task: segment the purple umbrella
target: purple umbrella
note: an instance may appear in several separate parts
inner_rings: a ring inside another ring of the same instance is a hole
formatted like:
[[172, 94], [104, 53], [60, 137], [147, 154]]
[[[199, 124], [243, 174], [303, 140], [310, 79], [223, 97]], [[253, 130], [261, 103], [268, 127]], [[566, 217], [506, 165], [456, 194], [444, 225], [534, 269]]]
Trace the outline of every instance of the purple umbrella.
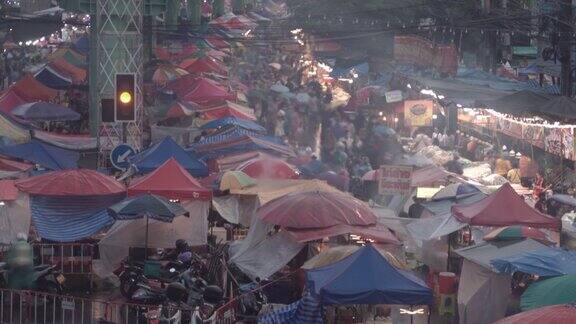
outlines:
[[46, 102], [34, 102], [21, 105], [14, 108], [11, 113], [15, 116], [32, 121], [65, 121], [78, 120], [82, 117], [80, 114], [66, 107]]

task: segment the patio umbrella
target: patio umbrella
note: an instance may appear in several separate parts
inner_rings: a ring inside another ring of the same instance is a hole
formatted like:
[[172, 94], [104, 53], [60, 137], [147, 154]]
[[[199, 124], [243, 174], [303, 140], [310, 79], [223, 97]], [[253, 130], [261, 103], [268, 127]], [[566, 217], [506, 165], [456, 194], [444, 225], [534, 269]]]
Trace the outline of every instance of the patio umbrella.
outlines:
[[281, 159], [270, 157], [260, 157], [248, 161], [236, 168], [236, 170], [241, 171], [253, 178], [260, 179], [299, 179], [299, 172], [289, 164]]
[[497, 241], [514, 240], [526, 238], [530, 238], [546, 242], [550, 242], [550, 241], [546, 234], [539, 229], [526, 226], [508, 226], [496, 229], [484, 236], [484, 241]]
[[146, 217], [146, 226], [145, 247], [147, 250], [148, 240], [148, 231], [149, 217], [164, 222], [172, 222], [173, 219], [178, 216], [187, 214], [187, 211], [179, 204], [170, 202], [168, 199], [160, 196], [149, 194], [145, 194], [128, 198], [112, 206], [108, 210], [110, 215], [117, 220], [132, 220]]
[[[326, 266], [337, 262], [352, 254], [361, 248], [361, 246], [355, 245], [345, 245], [333, 247], [321, 252], [310, 259], [304, 263], [301, 268], [306, 270], [313, 269]], [[406, 265], [389, 252], [382, 249], [376, 248], [380, 254], [384, 257], [395, 267], [399, 269], [407, 269]]]
[[273, 200], [265, 204], [257, 211], [256, 215], [265, 222], [289, 228], [298, 229], [323, 228], [342, 224], [351, 225], [371, 225], [376, 223], [376, 216], [368, 205], [348, 194], [340, 192], [326, 192], [315, 191], [311, 192], [297, 192], [286, 195]]
[[44, 102], [33, 102], [20, 105], [14, 108], [11, 113], [15, 116], [32, 121], [67, 121], [78, 120], [82, 117], [80, 114], [68, 108], [55, 104]]
[[573, 324], [576, 318], [576, 304], [572, 303], [564, 304], [544, 307], [521, 313], [499, 320], [494, 324], [540, 324], [544, 323], [565, 324]]
[[221, 178], [219, 187], [221, 191], [227, 190], [242, 189], [252, 186], [256, 185], [256, 181], [241, 171], [228, 171], [223, 173]]
[[520, 306], [523, 311], [530, 310], [546, 306], [576, 302], [576, 275], [565, 275], [539, 281], [531, 284], [521, 297], [521, 302]]

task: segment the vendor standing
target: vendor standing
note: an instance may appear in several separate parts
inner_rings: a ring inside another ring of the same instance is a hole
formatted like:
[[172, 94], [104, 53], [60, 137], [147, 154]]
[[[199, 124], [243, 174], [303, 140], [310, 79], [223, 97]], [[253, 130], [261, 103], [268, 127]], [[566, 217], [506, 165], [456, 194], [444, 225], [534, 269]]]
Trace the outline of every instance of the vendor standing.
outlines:
[[511, 162], [507, 159], [501, 156], [496, 160], [495, 165], [495, 171], [494, 173], [499, 175], [505, 178], [507, 178], [508, 173], [512, 168]]
[[536, 162], [525, 154], [522, 154], [519, 159], [519, 170], [521, 181], [522, 186], [527, 187], [531, 187], [537, 174], [538, 170], [538, 166]]

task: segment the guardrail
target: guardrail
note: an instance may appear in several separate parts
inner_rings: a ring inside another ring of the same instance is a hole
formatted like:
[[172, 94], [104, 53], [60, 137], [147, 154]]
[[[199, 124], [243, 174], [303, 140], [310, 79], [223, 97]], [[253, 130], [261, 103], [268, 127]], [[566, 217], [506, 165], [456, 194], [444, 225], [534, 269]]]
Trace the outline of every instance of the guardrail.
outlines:
[[58, 324], [111, 323], [119, 324], [148, 323], [144, 316], [147, 312], [157, 310], [159, 306], [151, 305], [144, 305], [83, 298], [63, 295], [56, 295], [33, 291], [2, 290], [0, 292], [0, 323], [11, 323]]

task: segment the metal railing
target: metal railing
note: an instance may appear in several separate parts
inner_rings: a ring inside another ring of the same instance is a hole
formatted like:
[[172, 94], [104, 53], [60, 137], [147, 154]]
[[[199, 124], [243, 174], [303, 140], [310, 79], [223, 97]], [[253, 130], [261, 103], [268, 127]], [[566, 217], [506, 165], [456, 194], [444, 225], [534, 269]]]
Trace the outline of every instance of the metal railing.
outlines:
[[57, 269], [64, 274], [79, 274], [92, 275], [92, 263], [94, 258], [95, 246], [94, 244], [81, 243], [59, 243], [55, 244], [33, 243], [34, 255], [38, 257], [40, 264], [48, 264], [57, 266]]
[[150, 311], [156, 311], [159, 306], [151, 305], [144, 305], [109, 301], [61, 295], [56, 295], [33, 291], [2, 290], [0, 292], [0, 323], [12, 323], [57, 324], [112, 323], [119, 324], [146, 323], [145, 314]]

